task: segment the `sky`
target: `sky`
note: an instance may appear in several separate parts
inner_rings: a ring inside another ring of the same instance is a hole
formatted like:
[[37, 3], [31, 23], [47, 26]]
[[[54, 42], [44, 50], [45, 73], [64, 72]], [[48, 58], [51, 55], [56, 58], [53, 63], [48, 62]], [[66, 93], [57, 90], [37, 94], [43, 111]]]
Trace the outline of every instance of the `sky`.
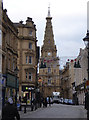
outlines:
[[[88, 0], [3, 0], [4, 10], [5, 8], [7, 9], [7, 13], [12, 22], [18, 22], [22, 20], [25, 24], [27, 17], [31, 17], [33, 20], [36, 26], [37, 31], [37, 35], [38, 45], [41, 47], [43, 44], [45, 27], [46, 25], [46, 19], [48, 12], [48, 7], [50, 3], [50, 14], [51, 12], [53, 30], [55, 43], [57, 47], [57, 54], [59, 57], [64, 59], [65, 58], [74, 57], [78, 56], [80, 49], [85, 47], [84, 44], [83, 39], [86, 35], [87, 29], [87, 4]], [[63, 61], [62, 59], [61, 63]]]

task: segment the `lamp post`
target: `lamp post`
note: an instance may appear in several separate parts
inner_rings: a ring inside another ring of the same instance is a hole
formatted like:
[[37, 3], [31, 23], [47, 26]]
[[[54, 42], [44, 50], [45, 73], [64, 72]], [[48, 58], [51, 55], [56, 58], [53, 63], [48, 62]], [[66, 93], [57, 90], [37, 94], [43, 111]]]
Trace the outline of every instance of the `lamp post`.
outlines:
[[[89, 89], [89, 30], [87, 30], [87, 32], [86, 36], [83, 40], [85, 43], [87, 50], [88, 54], [87, 59], [88, 57], [88, 70], [87, 68], [88, 76], [88, 80], [86, 82], [87, 89]], [[87, 109], [87, 119], [89, 119], [89, 90], [86, 94], [85, 92], [85, 109]]]
[[[88, 62], [88, 70], [87, 68], [88, 76], [88, 82], [89, 80], [89, 30], [87, 30], [87, 33], [85, 38], [83, 38], [83, 40], [87, 49], [88, 55], [87, 54]], [[89, 87], [88, 84], [87, 87]]]
[[15, 104], [17, 107], [17, 79], [18, 75], [17, 77], [18, 71], [19, 71], [17, 65], [14, 71], [16, 76], [15, 85], [16, 89], [15, 98]]
[[83, 79], [84, 83], [84, 92], [86, 88], [85, 84], [86, 86], [86, 78]]

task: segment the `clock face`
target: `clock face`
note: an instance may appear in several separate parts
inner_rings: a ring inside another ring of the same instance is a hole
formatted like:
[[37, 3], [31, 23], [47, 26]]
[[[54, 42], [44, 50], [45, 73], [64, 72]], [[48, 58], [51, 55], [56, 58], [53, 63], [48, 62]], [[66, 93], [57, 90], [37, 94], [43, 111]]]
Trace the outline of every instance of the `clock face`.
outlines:
[[52, 53], [48, 52], [48, 56], [52, 55], [50, 54]]

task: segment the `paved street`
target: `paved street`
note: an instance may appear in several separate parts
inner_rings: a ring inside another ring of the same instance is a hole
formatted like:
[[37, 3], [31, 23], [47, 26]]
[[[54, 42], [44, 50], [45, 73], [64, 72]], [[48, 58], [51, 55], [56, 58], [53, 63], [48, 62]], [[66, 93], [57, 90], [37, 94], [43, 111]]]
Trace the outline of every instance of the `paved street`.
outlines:
[[49, 105], [47, 108], [40, 108], [35, 111], [30, 112], [32, 111], [26, 111], [28, 112], [24, 114], [23, 111], [20, 112], [21, 118], [86, 118], [86, 109], [85, 111], [84, 106], [79, 105], [81, 106], [66, 105], [60, 104], [54, 104], [50, 107]]

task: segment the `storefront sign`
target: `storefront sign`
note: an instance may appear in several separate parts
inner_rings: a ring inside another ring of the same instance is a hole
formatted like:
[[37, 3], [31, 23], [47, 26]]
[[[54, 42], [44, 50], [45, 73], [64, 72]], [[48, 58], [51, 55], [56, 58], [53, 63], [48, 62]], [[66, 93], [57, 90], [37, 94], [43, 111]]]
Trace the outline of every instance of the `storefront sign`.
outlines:
[[84, 85], [83, 87], [82, 85], [81, 90], [84, 89]]
[[27, 91], [34, 90], [34, 87], [30, 86], [22, 86], [22, 91]]
[[[12, 74], [7, 74], [7, 80], [6, 85], [10, 87], [16, 88], [16, 76], [10, 75]], [[17, 89], [19, 85], [18, 82], [18, 78], [17, 80]]]

